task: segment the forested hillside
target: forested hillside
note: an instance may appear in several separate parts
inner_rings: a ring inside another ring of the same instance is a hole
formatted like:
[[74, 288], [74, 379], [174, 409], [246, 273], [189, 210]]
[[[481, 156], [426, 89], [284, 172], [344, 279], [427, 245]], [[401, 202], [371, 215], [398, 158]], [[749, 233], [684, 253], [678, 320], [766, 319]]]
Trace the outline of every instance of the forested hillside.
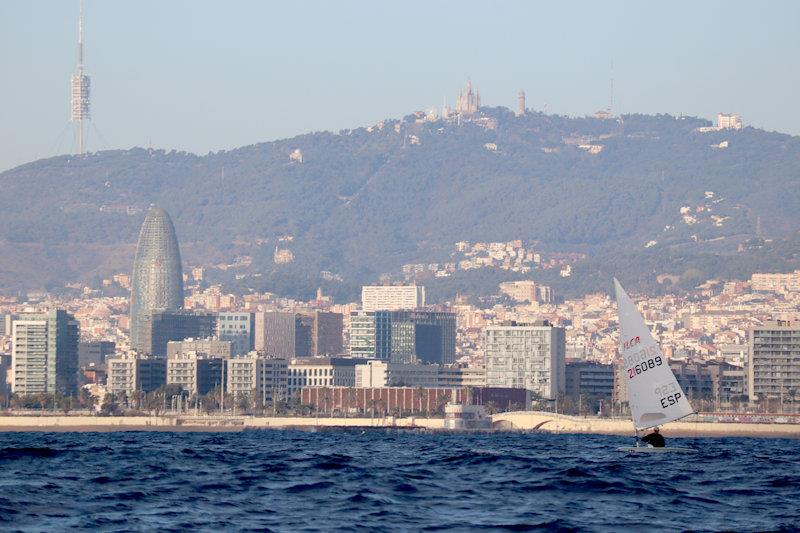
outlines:
[[[631, 115], [609, 120], [529, 114], [518, 118], [504, 108], [488, 108], [474, 121], [428, 121], [414, 115], [355, 130], [316, 133], [204, 155], [137, 148], [36, 161], [0, 174], [0, 289], [56, 289], [71, 281], [95, 282], [115, 272], [130, 270], [134, 243], [147, 206], [154, 204], [167, 208], [174, 220], [187, 265], [231, 263], [236, 256], [252, 256], [253, 262], [235, 271], [221, 270], [210, 275], [236, 289], [267, 290], [306, 298], [320, 284], [341, 297], [351, 296], [357, 286], [410, 262], [444, 260], [454, 242], [524, 240], [545, 251], [575, 251], [589, 254], [569, 279], [543, 276], [566, 294], [607, 287], [607, 275], [621, 274], [635, 284], [657, 290], [657, 275], [676, 275], [684, 285], [713, 276], [747, 276], [754, 268], [783, 269], [796, 267], [800, 204], [800, 138], [750, 128], [699, 133], [696, 128], [710, 125], [705, 119]], [[292, 251], [294, 261], [285, 265], [272, 262], [275, 246]], [[289, 159], [294, 150], [302, 151], [302, 161]], [[444, 280], [440, 292], [443, 298], [450, 293]]]

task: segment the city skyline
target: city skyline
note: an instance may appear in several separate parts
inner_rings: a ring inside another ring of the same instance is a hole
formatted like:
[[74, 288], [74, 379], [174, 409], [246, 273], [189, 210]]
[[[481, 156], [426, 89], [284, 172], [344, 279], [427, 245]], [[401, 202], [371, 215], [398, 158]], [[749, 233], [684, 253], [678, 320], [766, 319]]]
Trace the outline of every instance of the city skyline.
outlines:
[[[519, 89], [525, 91], [530, 109], [568, 115], [589, 115], [610, 105], [613, 78], [615, 111], [696, 115], [711, 119], [719, 112], [739, 113], [753, 126], [797, 134], [798, 118], [790, 105], [798, 74], [792, 69], [775, 68], [797, 44], [798, 35], [789, 28], [798, 5], [786, 2], [757, 7], [743, 3], [671, 4], [670, 9], [620, 2], [607, 5], [554, 6], [511, 3], [486, 10], [480, 23], [450, 5], [424, 6], [430, 23], [440, 27], [442, 39], [427, 37], [410, 42], [380, 32], [383, 23], [415, 20], [413, 6], [377, 11], [366, 4], [342, 14], [323, 4], [304, 4], [309, 8], [248, 3], [231, 6], [218, 18], [213, 2], [159, 6], [157, 20], [149, 16], [157, 4], [109, 4], [86, 2], [86, 69], [93, 74], [93, 119], [88, 130], [88, 150], [149, 146], [203, 153], [315, 131], [357, 127], [422, 109], [441, 107], [444, 99], [453, 107], [457, 92], [468, 78], [481, 88], [482, 104], [515, 109]], [[63, 131], [68, 123], [69, 73], [75, 68], [78, 2], [22, 2], [2, 5], [2, 49], [22, 52], [0, 56], [3, 70], [40, 83], [19, 83], [0, 88], [2, 100], [16, 104], [8, 110], [15, 128], [3, 131], [0, 169], [4, 170], [35, 159], [73, 151]], [[345, 69], [341, 56], [388, 66], [379, 79]], [[296, 41], [276, 20], [301, 20], [310, 32], [306, 41]], [[295, 53], [275, 54], [281, 38], [297, 44]], [[236, 98], [215, 98], [236, 86]], [[399, 54], [400, 46], [416, 49], [420, 54]], [[566, 36], [556, 28], [565, 23], [574, 31]], [[194, 28], [186, 34], [181, 21], [188, 19]], [[205, 34], [223, 35], [213, 46]], [[20, 34], [41, 36], [34, 44]], [[347, 29], [346, 39], [329, 28]], [[211, 77], [202, 74], [212, 69], [223, 75]], [[404, 58], [424, 57], [421, 65]], [[729, 28], [742, 28], [732, 40]], [[231, 36], [229, 28], [239, 26], [242, 30]], [[371, 51], [361, 46], [366, 41], [374, 43]], [[654, 31], [651, 20], [663, 21]]]

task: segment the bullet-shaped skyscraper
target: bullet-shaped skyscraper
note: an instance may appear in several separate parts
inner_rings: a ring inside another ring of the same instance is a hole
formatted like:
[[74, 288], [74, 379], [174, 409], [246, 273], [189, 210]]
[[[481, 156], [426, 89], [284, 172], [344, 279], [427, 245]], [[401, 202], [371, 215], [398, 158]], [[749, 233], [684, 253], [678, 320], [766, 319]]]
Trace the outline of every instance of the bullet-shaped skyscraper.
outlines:
[[175, 310], [183, 308], [183, 280], [180, 253], [174, 226], [167, 212], [161, 208], [153, 207], [148, 212], [140, 232], [133, 266], [130, 313], [131, 346], [135, 349], [142, 349], [143, 338], [141, 329], [143, 325], [142, 318], [144, 314], [157, 310]]

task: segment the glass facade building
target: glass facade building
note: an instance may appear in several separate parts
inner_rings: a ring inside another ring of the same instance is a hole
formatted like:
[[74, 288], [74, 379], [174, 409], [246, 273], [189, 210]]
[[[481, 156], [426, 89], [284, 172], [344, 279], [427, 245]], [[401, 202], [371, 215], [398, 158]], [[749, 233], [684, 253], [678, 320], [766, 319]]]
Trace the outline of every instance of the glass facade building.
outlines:
[[163, 357], [167, 356], [168, 341], [181, 341], [185, 339], [203, 339], [214, 336], [216, 329], [216, 316], [212, 314], [182, 310], [176, 311], [147, 311], [140, 316], [139, 333], [139, 343], [135, 348], [139, 353]]
[[450, 364], [455, 361], [456, 317], [455, 313], [415, 310], [411, 311], [357, 311], [352, 313], [350, 319], [350, 357], [377, 359], [398, 363], [433, 363]]
[[183, 308], [183, 283], [180, 253], [175, 230], [172, 221], [164, 209], [153, 207], [148, 212], [141, 229], [137, 245], [132, 276], [132, 283], [130, 307], [131, 348], [147, 353], [153, 353], [148, 351], [143, 333], [143, 318], [146, 313], [161, 310], [177, 310]]

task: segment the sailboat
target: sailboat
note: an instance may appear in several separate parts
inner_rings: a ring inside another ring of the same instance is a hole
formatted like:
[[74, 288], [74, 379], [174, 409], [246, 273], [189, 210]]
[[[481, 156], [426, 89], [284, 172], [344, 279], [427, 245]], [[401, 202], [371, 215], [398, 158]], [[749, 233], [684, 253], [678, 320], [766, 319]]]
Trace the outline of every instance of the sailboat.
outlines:
[[620, 353], [624, 362], [622, 379], [626, 382], [636, 441], [636, 447], [618, 447], [618, 451], [631, 453], [646, 452], [696, 452], [692, 448], [669, 447], [652, 447], [640, 444], [637, 432], [686, 417], [694, 412], [661, 350], [646, 325], [642, 316], [621, 285], [615, 277], [614, 282], [619, 315], [620, 335]]

